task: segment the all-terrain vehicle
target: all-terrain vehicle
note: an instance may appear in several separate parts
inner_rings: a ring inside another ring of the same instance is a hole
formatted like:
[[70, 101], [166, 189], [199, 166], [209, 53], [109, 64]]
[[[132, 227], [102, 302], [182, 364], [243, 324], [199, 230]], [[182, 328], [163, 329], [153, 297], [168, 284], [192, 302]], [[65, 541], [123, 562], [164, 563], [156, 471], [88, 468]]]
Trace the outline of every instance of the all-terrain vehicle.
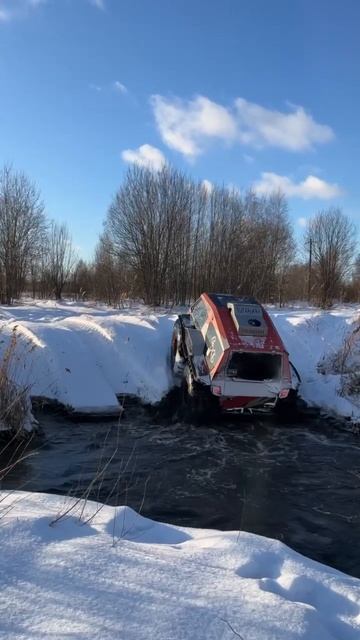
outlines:
[[289, 408], [295, 400], [297, 387], [300, 380], [295, 368], [291, 364], [285, 347], [271, 319], [263, 306], [252, 297], [236, 297], [231, 295], [203, 293], [190, 309], [190, 313], [179, 315], [174, 325], [171, 348], [171, 365], [175, 378], [182, 387], [184, 401], [191, 411], [200, 414], [217, 410], [238, 412], [271, 411], [285, 406]]

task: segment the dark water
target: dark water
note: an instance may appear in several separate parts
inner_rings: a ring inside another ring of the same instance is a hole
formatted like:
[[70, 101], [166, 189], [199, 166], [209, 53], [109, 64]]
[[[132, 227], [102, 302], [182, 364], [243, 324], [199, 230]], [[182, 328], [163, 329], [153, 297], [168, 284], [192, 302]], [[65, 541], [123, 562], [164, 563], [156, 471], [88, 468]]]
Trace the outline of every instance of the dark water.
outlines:
[[[15, 467], [2, 482], [2, 488], [23, 488], [27, 490], [83, 495], [98, 472], [99, 477], [93, 486], [90, 497], [113, 504], [127, 504], [152, 518], [186, 526], [249, 531], [279, 539], [303, 554], [360, 578], [360, 437], [331, 420], [317, 416], [306, 417], [298, 424], [278, 424], [270, 418], [227, 419], [215, 424], [196, 426], [152, 417], [145, 408], [130, 405], [120, 422], [102, 423], [74, 423], [61, 416], [40, 414], [41, 431], [28, 448], [33, 454]], [[0, 458], [0, 469], [5, 467], [11, 455], [9, 449]]]

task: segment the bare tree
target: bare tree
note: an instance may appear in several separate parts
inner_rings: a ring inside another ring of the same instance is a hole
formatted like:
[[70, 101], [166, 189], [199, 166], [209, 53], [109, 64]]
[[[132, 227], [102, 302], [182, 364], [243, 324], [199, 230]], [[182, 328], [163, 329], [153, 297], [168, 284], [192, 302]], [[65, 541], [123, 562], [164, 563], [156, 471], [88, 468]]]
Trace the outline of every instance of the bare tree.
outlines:
[[345, 281], [351, 272], [356, 244], [356, 230], [354, 224], [342, 212], [339, 208], [329, 208], [318, 213], [310, 222], [305, 235], [305, 243], [307, 247], [311, 245], [313, 260], [313, 269], [320, 303], [323, 308], [330, 307], [335, 298], [339, 297]]
[[[146, 303], [160, 304], [166, 301], [167, 281], [171, 272], [175, 242], [180, 242], [190, 223], [189, 219], [190, 203], [193, 188], [191, 182], [179, 172], [167, 167], [157, 173], [138, 167], [133, 167], [128, 172], [124, 183], [116, 195], [109, 209], [105, 229], [118, 256], [124, 258], [135, 274], [137, 279], [141, 284]], [[187, 252], [187, 242], [179, 253]]]
[[70, 278], [76, 262], [76, 254], [72, 243], [72, 239], [69, 230], [65, 224], [59, 224], [52, 222], [50, 227], [48, 239], [48, 252], [46, 269], [49, 282], [52, 290], [57, 300], [61, 299], [64, 287]]
[[360, 302], [360, 255], [357, 256], [353, 265], [352, 273], [350, 282], [346, 285], [344, 293], [344, 298], [346, 302]]
[[133, 297], [138, 294], [137, 290], [136, 273], [130, 268], [126, 259], [122, 253], [115, 249], [113, 244], [107, 233], [103, 233], [100, 238], [95, 253], [95, 259], [93, 269], [93, 290], [95, 295], [98, 299], [103, 300], [109, 305], [113, 306], [117, 306], [121, 304], [124, 298]]
[[288, 215], [288, 205], [284, 194], [279, 191], [274, 193], [269, 196], [265, 204], [266, 229], [265, 234], [267, 238], [267, 249], [265, 262], [266, 282], [268, 290], [264, 297], [267, 300], [277, 300], [281, 307], [283, 300], [284, 292], [286, 284], [286, 275], [288, 270], [294, 259], [296, 247], [291, 226]]
[[93, 292], [94, 280], [94, 275], [93, 268], [86, 263], [83, 259], [79, 259], [74, 268], [72, 274], [72, 278], [70, 284], [70, 289], [72, 294], [75, 295], [76, 299], [85, 299]]
[[291, 301], [306, 300], [308, 295], [308, 265], [302, 261], [287, 265], [284, 271], [283, 294], [283, 301]]
[[44, 206], [41, 200], [39, 192], [34, 184], [23, 173], [14, 171], [11, 166], [4, 166], [0, 173], [0, 283], [1, 287], [0, 298], [9, 305], [15, 297], [19, 297], [32, 263], [37, 260], [41, 250], [41, 246], [46, 232], [46, 222], [44, 212]]
[[359, 281], [360, 283], [360, 254], [358, 254], [355, 260], [354, 265], [353, 276], [354, 280]]

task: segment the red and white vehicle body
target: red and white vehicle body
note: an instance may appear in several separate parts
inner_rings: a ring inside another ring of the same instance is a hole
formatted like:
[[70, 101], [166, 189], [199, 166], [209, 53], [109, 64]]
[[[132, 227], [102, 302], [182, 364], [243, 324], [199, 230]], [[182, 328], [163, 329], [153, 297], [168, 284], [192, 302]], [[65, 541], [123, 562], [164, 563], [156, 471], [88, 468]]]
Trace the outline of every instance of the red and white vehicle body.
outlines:
[[182, 371], [189, 385], [201, 385], [201, 388], [207, 387], [213, 397], [217, 397], [222, 410], [272, 409], [279, 400], [284, 400], [288, 397], [290, 390], [294, 388], [288, 354], [280, 337], [265, 309], [253, 298], [242, 298], [224, 294], [213, 294], [203, 293], [191, 308], [189, 314], [180, 315], [174, 327], [172, 347], [174, 371]]

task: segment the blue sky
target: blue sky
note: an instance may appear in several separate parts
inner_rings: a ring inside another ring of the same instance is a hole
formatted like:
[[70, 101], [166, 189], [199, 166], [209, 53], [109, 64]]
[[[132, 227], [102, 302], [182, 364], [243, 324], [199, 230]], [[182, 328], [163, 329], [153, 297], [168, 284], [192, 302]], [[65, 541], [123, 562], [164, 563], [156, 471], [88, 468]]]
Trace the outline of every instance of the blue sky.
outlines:
[[291, 216], [300, 235], [305, 219], [315, 211], [337, 204], [356, 221], [359, 217], [360, 190], [358, 172], [360, 145], [359, 111], [360, 95], [359, 71], [360, 59], [360, 2], [353, 0], [0, 0], [0, 163], [11, 162], [31, 176], [40, 186], [50, 217], [67, 222], [84, 257], [91, 256], [109, 204], [129, 164], [136, 162], [150, 165], [156, 170], [166, 161], [202, 180], [245, 188], [253, 185], [262, 193], [279, 186], [288, 194]]

